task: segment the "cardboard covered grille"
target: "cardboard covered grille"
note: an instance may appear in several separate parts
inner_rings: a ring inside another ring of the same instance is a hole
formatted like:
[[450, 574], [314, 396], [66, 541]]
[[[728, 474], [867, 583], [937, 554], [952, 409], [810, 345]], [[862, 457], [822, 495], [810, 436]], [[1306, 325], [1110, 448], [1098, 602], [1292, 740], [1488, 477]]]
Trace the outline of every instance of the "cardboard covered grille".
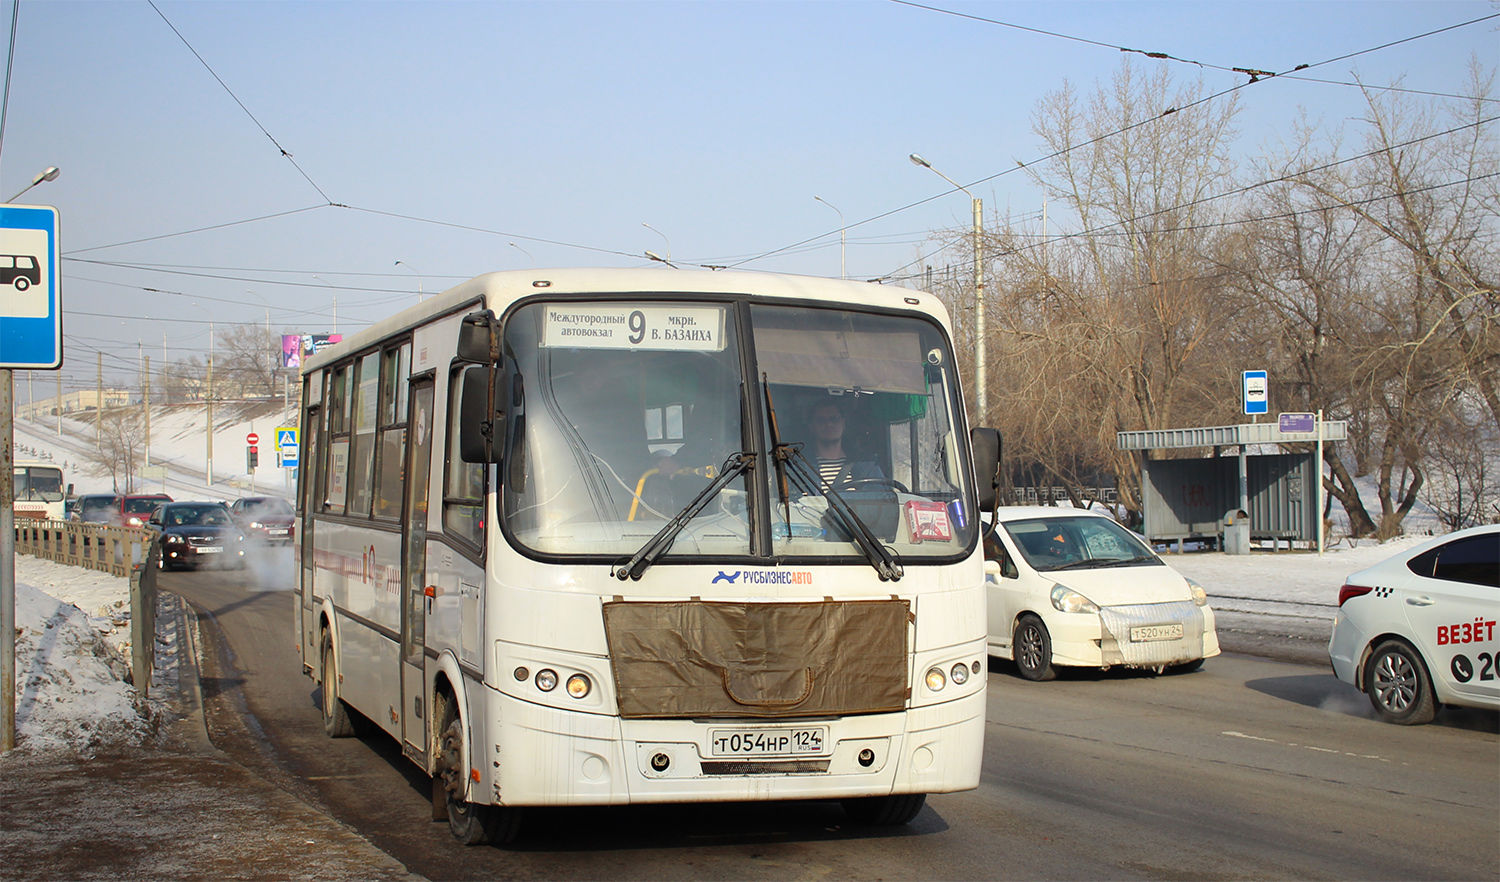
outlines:
[[621, 715], [628, 718], [700, 718], [828, 716], [903, 710], [907, 693], [907, 631], [910, 607], [904, 600], [836, 602], [754, 603], [688, 601], [658, 602], [612, 602], [604, 604], [604, 619], [614, 672]]

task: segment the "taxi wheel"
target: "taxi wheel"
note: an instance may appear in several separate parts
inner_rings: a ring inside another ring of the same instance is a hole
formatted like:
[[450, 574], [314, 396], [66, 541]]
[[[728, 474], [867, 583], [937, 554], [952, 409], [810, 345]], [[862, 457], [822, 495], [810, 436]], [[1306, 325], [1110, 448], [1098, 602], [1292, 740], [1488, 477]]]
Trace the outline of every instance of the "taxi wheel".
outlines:
[[1367, 663], [1365, 670], [1365, 689], [1375, 710], [1384, 721], [1400, 725], [1418, 725], [1430, 722], [1435, 716], [1437, 708], [1428, 672], [1419, 655], [1405, 643], [1397, 640], [1389, 640], [1377, 647]]
[[1013, 637], [1013, 656], [1020, 675], [1027, 680], [1040, 682], [1054, 679], [1057, 673], [1051, 662], [1050, 636], [1043, 622], [1036, 615], [1026, 614], [1019, 619]]

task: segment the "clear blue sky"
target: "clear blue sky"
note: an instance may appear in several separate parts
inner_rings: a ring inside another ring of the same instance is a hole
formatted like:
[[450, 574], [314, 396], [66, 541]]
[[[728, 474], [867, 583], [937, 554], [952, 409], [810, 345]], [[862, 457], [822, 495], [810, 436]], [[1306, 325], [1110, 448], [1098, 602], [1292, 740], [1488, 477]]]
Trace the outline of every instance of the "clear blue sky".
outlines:
[[[836, 206], [850, 225], [947, 191], [949, 185], [905, 158], [916, 151], [961, 183], [980, 181], [1041, 153], [1028, 121], [1038, 101], [1068, 80], [1086, 90], [1118, 69], [1120, 51], [886, 2], [520, 3], [304, 2], [158, 3], [158, 8], [233, 92], [232, 98], [148, 2], [21, 3], [0, 166], [0, 192], [9, 197], [50, 164], [63, 171], [20, 201], [58, 206], [62, 217], [67, 387], [93, 386], [96, 350], [104, 350], [106, 377], [134, 385], [138, 341], [154, 361], [178, 358], [208, 349], [208, 323], [270, 322], [277, 333], [331, 331], [336, 287], [340, 331], [351, 331], [415, 301], [418, 284], [430, 293], [482, 272], [536, 266], [645, 265], [647, 249], [687, 264], [732, 264], [818, 236], [816, 243], [743, 264], [745, 268], [838, 276], [840, 217], [814, 195]], [[934, 3], [937, 7], [1105, 43], [1232, 67], [1283, 71], [1500, 12], [1493, 2]], [[1309, 76], [1460, 92], [1471, 55], [1493, 67], [1500, 59], [1496, 19], [1319, 68]], [[930, 230], [969, 224], [968, 199], [958, 192], [849, 230], [848, 275], [881, 277], [932, 249]], [[1360, 116], [1361, 98], [1354, 88], [1276, 78], [1242, 91], [1241, 148], [1248, 155], [1287, 132], [1300, 107], [1332, 123]], [[1022, 214], [1040, 209], [1040, 195], [1017, 173], [977, 186], [988, 208]], [[1242, 75], [1202, 70], [1210, 92], [1244, 82]], [[1199, 76], [1196, 66], [1136, 57], [1144, 65], [1169, 64], [1178, 78]], [[37, 399], [51, 394], [52, 376], [37, 374]], [[301, 168], [284, 159], [236, 98]], [[28, 400], [23, 373], [16, 399]]]

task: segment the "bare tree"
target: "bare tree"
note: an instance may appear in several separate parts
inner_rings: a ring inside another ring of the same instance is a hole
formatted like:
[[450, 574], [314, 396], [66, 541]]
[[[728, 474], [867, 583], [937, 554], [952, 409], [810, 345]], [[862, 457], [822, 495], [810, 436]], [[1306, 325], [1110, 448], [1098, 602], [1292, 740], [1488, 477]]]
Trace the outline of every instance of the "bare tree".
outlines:
[[1175, 84], [1165, 69], [1144, 73], [1127, 60], [1112, 80], [1081, 100], [1070, 84], [1042, 101], [1033, 116], [1033, 130], [1053, 160], [1027, 169], [1075, 232], [1049, 239], [1034, 224], [1007, 226], [994, 239], [997, 287], [998, 400], [1007, 403], [999, 420], [1009, 449], [1075, 488], [1100, 472], [1114, 477], [1126, 508], [1139, 511], [1139, 466], [1134, 455], [1117, 450], [1117, 431], [1166, 427], [1208, 417], [1225, 397], [1221, 386], [1231, 381], [1219, 342], [1239, 303], [1221, 294], [1219, 205], [1204, 198], [1232, 183], [1235, 100], [1202, 102], [1203, 83]]
[[[1252, 209], [1262, 219], [1245, 233], [1232, 258], [1237, 285], [1256, 302], [1283, 399], [1350, 421], [1350, 443], [1324, 451], [1332, 475], [1324, 485], [1348, 512], [1352, 535], [1394, 536], [1422, 494], [1435, 451], [1444, 450], [1444, 475], [1468, 459], [1451, 453], [1500, 426], [1494, 375], [1500, 361], [1495, 275], [1497, 151], [1477, 101], [1464, 115], [1444, 120], [1410, 101], [1369, 94], [1363, 153], [1339, 159], [1340, 142], [1303, 123], [1293, 148], [1258, 168], [1273, 183], [1259, 190]], [[1379, 513], [1369, 513], [1359, 488], [1364, 477], [1373, 477]], [[1476, 89], [1488, 92], [1490, 83], [1476, 75]]]
[[273, 397], [281, 392], [280, 370], [281, 336], [260, 325], [248, 324], [231, 326], [218, 331], [219, 349], [215, 356], [215, 386], [217, 397]]
[[115, 490], [121, 493], [135, 493], [145, 450], [143, 420], [137, 408], [118, 408], [101, 413], [99, 444], [88, 455], [88, 460], [94, 467], [94, 474], [110, 476]]

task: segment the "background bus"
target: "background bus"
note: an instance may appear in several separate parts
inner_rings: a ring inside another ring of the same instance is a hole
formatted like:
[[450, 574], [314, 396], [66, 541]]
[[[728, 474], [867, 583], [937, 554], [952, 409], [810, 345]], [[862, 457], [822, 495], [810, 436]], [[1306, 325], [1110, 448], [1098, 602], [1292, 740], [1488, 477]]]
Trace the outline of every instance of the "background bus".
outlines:
[[[365, 722], [387, 731], [431, 776], [454, 835], [467, 844], [515, 835], [522, 806], [835, 798], [860, 822], [904, 823], [919, 813], [926, 795], [977, 786], [984, 728], [985, 602], [977, 507], [992, 504], [993, 479], [978, 493], [946, 314], [938, 299], [914, 291], [801, 277], [660, 270], [554, 270], [481, 275], [315, 355], [304, 364], [296, 617], [304, 671], [319, 683], [326, 731], [340, 737]], [[999, 439], [978, 429], [983, 439], [980, 474], [995, 475]]]
[[62, 469], [52, 464], [33, 461], [17, 461], [13, 464], [14, 484], [14, 512], [17, 519], [43, 519], [62, 520], [66, 518], [65, 505], [67, 500], [72, 494], [72, 485], [65, 485]]

